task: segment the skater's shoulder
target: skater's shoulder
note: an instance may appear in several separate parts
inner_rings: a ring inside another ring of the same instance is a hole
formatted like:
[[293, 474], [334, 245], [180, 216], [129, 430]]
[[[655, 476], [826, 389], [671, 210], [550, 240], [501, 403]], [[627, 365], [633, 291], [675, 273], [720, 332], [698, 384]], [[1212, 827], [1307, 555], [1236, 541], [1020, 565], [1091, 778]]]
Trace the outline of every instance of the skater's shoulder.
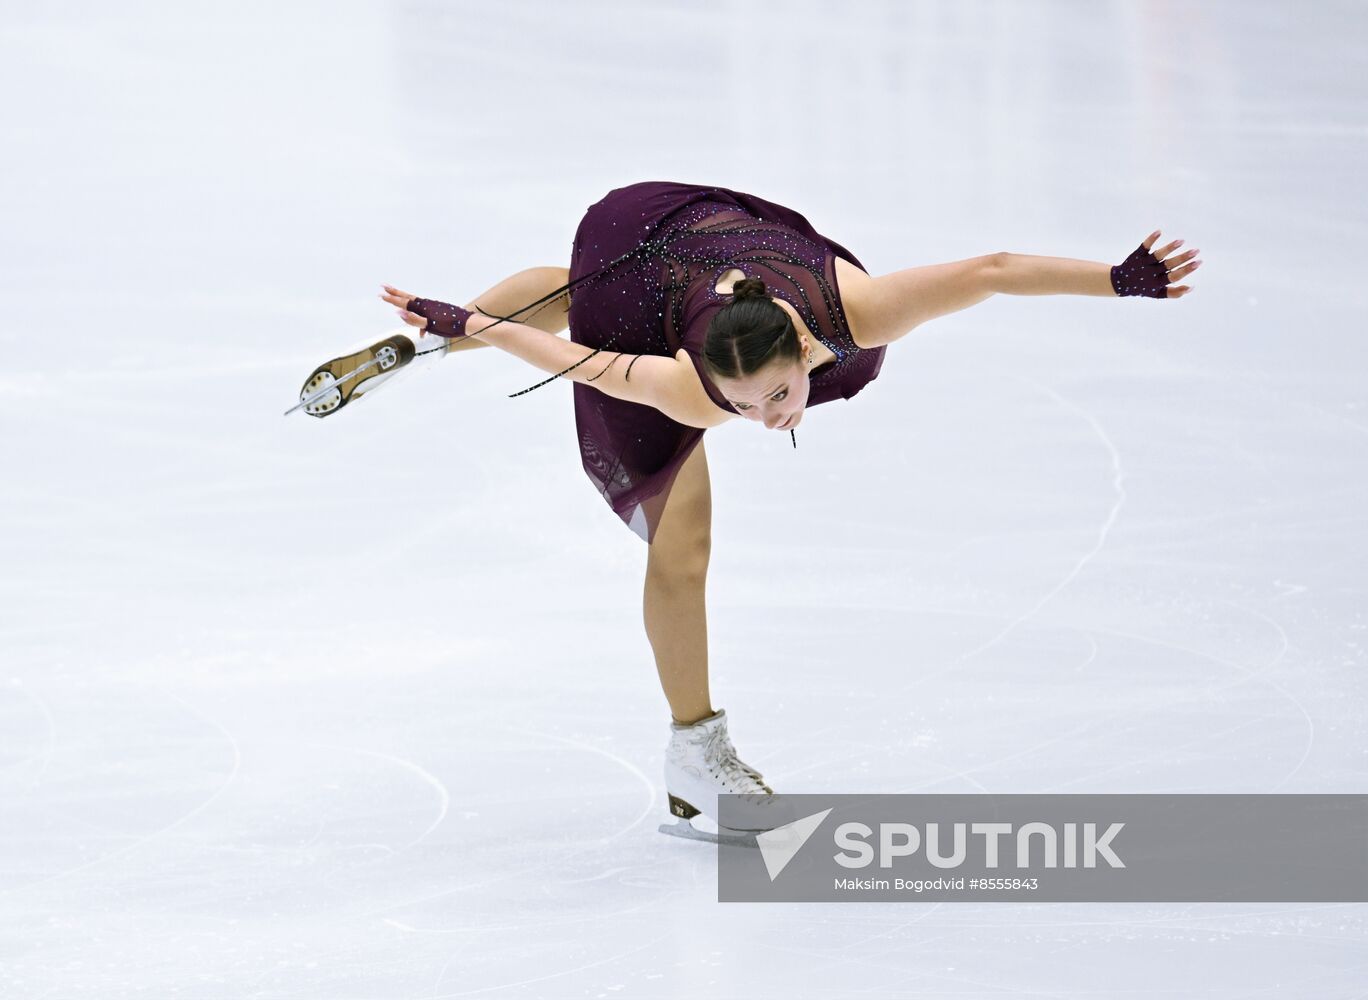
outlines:
[[851, 340], [859, 349], [867, 349], [876, 346], [867, 336], [861, 336], [869, 326], [866, 317], [874, 290], [874, 280], [868, 273], [838, 255], [833, 255], [833, 260], [838, 292]]

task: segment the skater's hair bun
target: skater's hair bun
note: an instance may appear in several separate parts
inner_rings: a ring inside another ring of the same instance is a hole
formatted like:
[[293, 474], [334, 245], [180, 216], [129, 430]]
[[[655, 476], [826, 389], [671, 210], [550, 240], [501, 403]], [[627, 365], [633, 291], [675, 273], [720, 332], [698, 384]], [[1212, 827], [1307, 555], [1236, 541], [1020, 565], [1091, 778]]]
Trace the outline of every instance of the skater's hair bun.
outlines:
[[745, 378], [774, 363], [791, 364], [800, 361], [801, 353], [798, 335], [788, 313], [777, 305], [766, 289], [764, 281], [757, 277], [745, 277], [733, 286], [731, 300], [713, 316], [705, 336], [703, 358], [710, 377], [732, 379]]
[[749, 298], [763, 297], [768, 298], [764, 281], [757, 277], [746, 277], [734, 284], [732, 291], [733, 301], [743, 301]]

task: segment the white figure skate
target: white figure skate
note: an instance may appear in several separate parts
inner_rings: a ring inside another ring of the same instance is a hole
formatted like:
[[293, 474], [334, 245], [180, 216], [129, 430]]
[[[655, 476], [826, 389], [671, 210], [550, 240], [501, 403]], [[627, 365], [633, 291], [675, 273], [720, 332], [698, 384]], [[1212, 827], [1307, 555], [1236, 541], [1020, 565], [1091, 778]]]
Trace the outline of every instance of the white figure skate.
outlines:
[[[759, 772], [740, 761], [727, 733], [725, 709], [688, 726], [671, 722], [671, 739], [666, 751], [664, 770], [670, 811], [677, 818], [675, 824], [661, 824], [660, 832], [689, 839], [756, 847], [755, 835], [783, 824], [787, 820], [768, 815], [765, 807], [772, 801], [761, 797], [775, 794]], [[718, 795], [727, 793], [747, 794], [756, 798], [746, 800], [746, 822], [742, 828], [723, 826], [719, 821]], [[690, 820], [701, 813], [719, 825], [717, 834], [697, 829]]]
[[336, 412], [353, 400], [369, 394], [379, 386], [392, 381], [398, 376], [431, 365], [446, 355], [448, 347], [448, 339], [411, 328], [404, 331], [397, 331], [379, 340], [369, 340], [318, 367], [306, 380], [300, 392], [300, 402], [286, 411], [286, 415], [302, 408], [306, 413], [320, 418]]

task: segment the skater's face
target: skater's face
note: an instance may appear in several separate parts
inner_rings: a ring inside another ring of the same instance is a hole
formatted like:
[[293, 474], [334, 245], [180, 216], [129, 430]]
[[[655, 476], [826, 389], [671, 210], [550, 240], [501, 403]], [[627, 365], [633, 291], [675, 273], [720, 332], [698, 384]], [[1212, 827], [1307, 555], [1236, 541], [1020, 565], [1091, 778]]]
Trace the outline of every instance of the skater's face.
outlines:
[[809, 394], [809, 381], [806, 360], [809, 348], [805, 348], [803, 357], [797, 362], [774, 363], [743, 379], [719, 379], [715, 382], [743, 418], [762, 423], [768, 429], [788, 431], [800, 424]]

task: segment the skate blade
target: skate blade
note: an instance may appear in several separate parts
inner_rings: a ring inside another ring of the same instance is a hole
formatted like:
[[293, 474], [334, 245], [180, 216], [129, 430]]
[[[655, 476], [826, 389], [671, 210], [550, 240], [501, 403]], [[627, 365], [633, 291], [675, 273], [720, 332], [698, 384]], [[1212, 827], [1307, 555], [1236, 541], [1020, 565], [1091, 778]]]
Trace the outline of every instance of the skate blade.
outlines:
[[672, 824], [663, 822], [658, 829], [661, 833], [682, 838], [727, 846], [749, 847], [754, 848], [759, 846], [755, 833], [722, 829], [717, 833], [699, 830], [688, 819], [678, 819]]
[[394, 376], [403, 372], [415, 355], [414, 343], [408, 337], [396, 335], [370, 343], [319, 366], [307, 379], [300, 391], [300, 402], [285, 414], [301, 408], [312, 417], [325, 417], [346, 406], [352, 399], [363, 396], [380, 381], [392, 381]]

